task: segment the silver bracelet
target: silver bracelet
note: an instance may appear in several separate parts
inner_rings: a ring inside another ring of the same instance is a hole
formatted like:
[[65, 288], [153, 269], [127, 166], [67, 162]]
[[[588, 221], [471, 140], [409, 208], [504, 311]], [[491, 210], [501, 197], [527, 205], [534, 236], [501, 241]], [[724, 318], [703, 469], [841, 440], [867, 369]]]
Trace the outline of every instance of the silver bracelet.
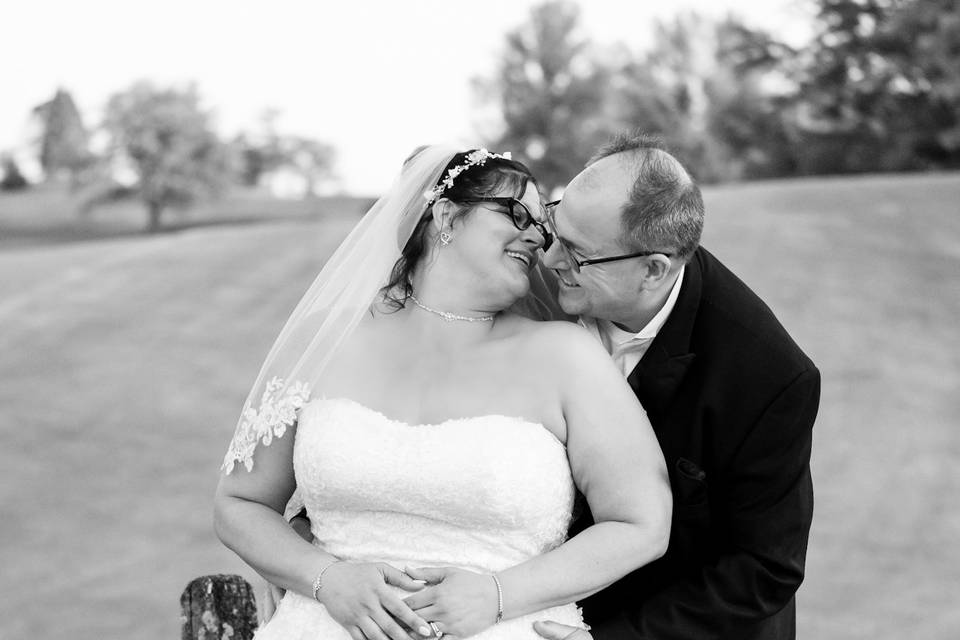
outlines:
[[496, 619], [494, 624], [499, 624], [503, 618], [503, 598], [502, 587], [499, 579], [496, 574], [490, 574], [496, 584], [498, 595], [498, 611]]
[[326, 571], [335, 564], [342, 561], [335, 559], [325, 566], [319, 573], [314, 580], [312, 586], [312, 591], [314, 599], [319, 602], [320, 600], [319, 593], [322, 588], [322, 580]]

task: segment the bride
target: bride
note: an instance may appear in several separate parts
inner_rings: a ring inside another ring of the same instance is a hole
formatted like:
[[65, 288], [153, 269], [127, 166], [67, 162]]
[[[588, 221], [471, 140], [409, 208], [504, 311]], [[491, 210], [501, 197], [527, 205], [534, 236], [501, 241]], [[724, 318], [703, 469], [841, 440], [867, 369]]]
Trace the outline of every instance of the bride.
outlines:
[[[526, 167], [504, 154], [425, 147], [407, 160], [398, 179], [339, 247], [293, 313], [263, 365], [226, 457], [215, 500], [215, 528], [221, 540], [270, 582], [287, 591], [273, 618], [258, 631], [258, 638], [405, 640], [418, 637], [538, 638], [530, 623], [547, 619], [584, 626], [576, 602], [665, 553], [672, 502], [663, 458], [645, 413], [601, 346], [576, 324], [532, 321], [516, 312], [519, 304], [530, 301], [531, 277], [539, 250], [551, 239], [540, 223], [542, 206], [535, 181]], [[306, 507], [315, 540], [306, 543], [284, 520], [284, 508], [296, 488]], [[576, 487], [584, 494], [597, 524], [566, 540]]]

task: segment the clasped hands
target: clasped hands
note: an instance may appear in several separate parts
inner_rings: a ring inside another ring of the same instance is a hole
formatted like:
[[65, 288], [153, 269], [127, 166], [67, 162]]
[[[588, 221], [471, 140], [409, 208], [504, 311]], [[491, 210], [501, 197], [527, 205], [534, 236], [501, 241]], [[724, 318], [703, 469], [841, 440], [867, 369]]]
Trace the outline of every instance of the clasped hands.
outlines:
[[[425, 638], [437, 637], [430, 623], [449, 640], [456, 640], [474, 635], [493, 625], [498, 616], [498, 593], [496, 583], [490, 575], [451, 567], [437, 568], [407, 568], [401, 571], [385, 563], [337, 562], [325, 572], [320, 599], [333, 619], [343, 626], [354, 640], [421, 640]], [[551, 640], [592, 640], [586, 630], [550, 622], [538, 623], [533, 626], [540, 635]], [[412, 593], [403, 599], [392, 586]]]
[[[426, 586], [404, 600], [410, 608], [425, 619], [434, 622], [446, 637], [461, 638], [472, 636], [490, 626], [496, 621], [499, 610], [499, 599], [497, 585], [490, 575], [453, 568], [406, 568], [405, 573], [410, 577], [423, 582]], [[547, 621], [534, 623], [534, 628], [539, 635], [550, 640], [592, 640], [592, 636], [585, 629]]]
[[[336, 562], [326, 571], [319, 596], [331, 617], [347, 630], [354, 640], [419, 640], [436, 637], [434, 627], [445, 637], [454, 640], [476, 634], [495, 623], [498, 611], [498, 595], [496, 585], [491, 576], [454, 568], [436, 568], [408, 569], [404, 572], [384, 563]], [[391, 587], [396, 587], [413, 593], [405, 598]]]

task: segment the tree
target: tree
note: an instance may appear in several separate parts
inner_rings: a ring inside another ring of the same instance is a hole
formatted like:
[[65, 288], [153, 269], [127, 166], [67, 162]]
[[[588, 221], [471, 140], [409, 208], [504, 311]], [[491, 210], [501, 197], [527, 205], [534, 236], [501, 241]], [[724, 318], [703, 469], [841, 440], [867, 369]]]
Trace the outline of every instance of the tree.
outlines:
[[40, 163], [47, 177], [54, 179], [68, 178], [72, 187], [76, 187], [79, 181], [80, 172], [91, 165], [92, 156], [88, 148], [89, 137], [78, 109], [70, 93], [63, 89], [58, 89], [51, 100], [35, 107], [33, 112], [40, 119], [42, 130], [39, 157]]
[[611, 86], [617, 88], [608, 99], [617, 104], [616, 117], [620, 128], [636, 128], [663, 138], [668, 147], [684, 164], [699, 181], [713, 181], [737, 177], [723, 147], [711, 136], [710, 125], [711, 94], [709, 89], [717, 69], [715, 56], [717, 39], [714, 23], [695, 13], [677, 14], [671, 21], [656, 23], [650, 49], [638, 58], [632, 58], [616, 68]]
[[845, 171], [903, 170], [960, 165], [960, 2], [954, 0], [817, 0], [817, 34], [800, 74], [800, 90], [795, 107], [796, 146], [802, 150], [800, 169], [803, 173]]
[[622, 128], [636, 128], [663, 138], [667, 145], [699, 181], [711, 182], [735, 179], [753, 175], [771, 175], [760, 170], [771, 160], [770, 150], [777, 147], [771, 139], [777, 138], [779, 118], [763, 85], [764, 75], [773, 64], [769, 58], [774, 45], [767, 35], [749, 29], [731, 17], [718, 23], [691, 11], [656, 23], [649, 50], [641, 56], [628, 56], [613, 67], [609, 98], [615, 105], [614, 118]]
[[135, 190], [147, 209], [149, 216], [149, 230], [157, 231], [163, 211], [171, 206], [187, 206], [202, 196], [217, 194], [225, 182], [228, 174], [225, 149], [212, 129], [209, 114], [202, 109], [196, 89], [192, 86], [184, 90], [172, 88], [158, 89], [145, 81], [113, 96], [108, 102], [104, 126], [111, 139], [111, 149], [115, 160], [128, 164], [137, 176]]
[[[721, 50], [739, 35], [738, 48], [746, 50], [746, 43], [772, 45], [768, 37], [729, 20], [719, 25], [694, 13], [680, 14], [670, 21], [657, 23], [649, 50], [638, 57], [622, 46], [596, 50], [577, 36], [578, 8], [565, 2], [549, 2], [533, 9], [528, 23], [511, 33], [497, 75], [491, 83], [502, 106], [505, 128], [495, 147], [518, 150], [529, 158], [531, 168], [548, 189], [564, 183], [581, 168], [594, 149], [614, 132], [637, 129], [660, 136], [700, 181], [735, 179], [748, 175], [766, 175], [761, 168], [774, 158], [774, 172], [790, 168], [790, 163], [774, 154], [784, 139], [778, 112], [761, 87], [760, 74], [730, 54], [723, 58]], [[748, 141], [758, 123], [764, 136], [763, 150]]]
[[279, 147], [272, 144], [261, 142], [246, 133], [240, 133], [230, 143], [231, 150], [234, 157], [236, 177], [239, 183], [244, 186], [251, 187], [259, 186], [264, 176], [283, 165], [284, 159], [280, 154]]
[[284, 167], [289, 168], [299, 175], [304, 182], [304, 197], [316, 195], [320, 184], [333, 178], [334, 148], [326, 143], [300, 135], [287, 135], [279, 133], [277, 123], [280, 113], [275, 109], [268, 109], [261, 116], [260, 129], [254, 132], [240, 134], [231, 144], [238, 163], [237, 173], [241, 184], [248, 186], [258, 186], [264, 177]]
[[913, 115], [916, 129], [912, 142], [913, 149], [921, 163], [931, 166], [960, 166], [960, 0], [912, 0], [905, 3], [891, 16], [889, 32], [881, 35], [884, 40], [898, 42], [890, 48], [901, 53], [891, 57], [911, 93], [916, 97], [909, 112]]
[[577, 35], [578, 8], [561, 0], [535, 6], [526, 24], [507, 35], [507, 46], [494, 79], [477, 84], [500, 102], [504, 123], [503, 133], [494, 143], [497, 148], [516, 150], [530, 158], [529, 164], [548, 188], [565, 182], [580, 167], [592, 149], [612, 131], [635, 128], [660, 135], [697, 178], [703, 181], [841, 172], [907, 170], [960, 166], [960, 0], [815, 0], [815, 36], [809, 46], [795, 50], [767, 34], [730, 17], [718, 23], [689, 12], [657, 24], [647, 52], [637, 57], [621, 45], [600, 53]]
[[496, 150], [512, 150], [525, 156], [529, 166], [547, 190], [564, 184], [580, 170], [592, 151], [612, 130], [612, 124], [603, 117], [605, 72], [590, 55], [587, 41], [578, 36], [579, 12], [578, 6], [564, 0], [552, 0], [531, 9], [527, 23], [508, 33], [503, 56], [492, 79], [480, 79], [475, 83], [482, 98], [500, 103], [503, 119], [503, 131], [487, 144]]
[[29, 183], [20, 171], [19, 167], [14, 158], [9, 154], [4, 153], [0, 158], [0, 171], [2, 171], [2, 178], [0, 178], [0, 191], [11, 191], [24, 189], [29, 186]]
[[716, 67], [711, 74], [706, 87], [709, 104], [707, 121], [708, 134], [726, 149], [728, 177], [745, 178], [759, 178], [790, 175], [796, 170], [796, 158], [782, 113], [785, 105], [797, 88], [789, 79], [789, 70], [796, 57], [796, 52], [764, 31], [751, 28], [731, 16], [716, 25]]
[[311, 197], [317, 195], [317, 190], [321, 183], [333, 177], [334, 148], [329, 145], [313, 139], [301, 136], [288, 136], [281, 139], [281, 147], [285, 165], [290, 166], [304, 179], [304, 197]]
[[260, 128], [252, 133], [242, 133], [235, 138], [232, 144], [233, 149], [237, 157], [238, 167], [238, 176], [240, 183], [246, 186], [254, 187], [259, 185], [263, 176], [283, 166], [288, 160], [283, 149], [283, 143], [277, 130], [276, 123], [280, 112], [275, 109], [267, 109], [260, 115]]

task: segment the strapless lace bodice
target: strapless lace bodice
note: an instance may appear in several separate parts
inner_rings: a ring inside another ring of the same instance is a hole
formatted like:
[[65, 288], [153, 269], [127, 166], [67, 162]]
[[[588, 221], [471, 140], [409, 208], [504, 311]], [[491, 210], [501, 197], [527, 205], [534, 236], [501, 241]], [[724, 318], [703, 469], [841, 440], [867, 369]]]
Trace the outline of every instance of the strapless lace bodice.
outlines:
[[[300, 413], [294, 450], [294, 467], [298, 486], [312, 522], [316, 544], [335, 556], [349, 560], [386, 562], [401, 569], [407, 566], [454, 566], [481, 572], [500, 571], [554, 548], [565, 540], [573, 503], [574, 487], [564, 446], [543, 426], [520, 418], [492, 415], [461, 418], [434, 424], [413, 425], [400, 422], [348, 399], [320, 399], [307, 404]], [[275, 616], [257, 638], [350, 638], [328, 615], [320, 603], [288, 593]], [[572, 605], [554, 608], [492, 627], [475, 638], [538, 638], [530, 626], [534, 619], [552, 619], [569, 624], [582, 624], [578, 609]]]
[[352, 401], [340, 399], [310, 403], [301, 414], [294, 456], [295, 473], [317, 537], [326, 551], [338, 557], [369, 561], [384, 561], [401, 567], [410, 562], [450, 565], [481, 571], [500, 571], [562, 543], [566, 536], [574, 491], [564, 446], [543, 426], [515, 418], [487, 416], [458, 419], [430, 425], [410, 425], [393, 420]]

